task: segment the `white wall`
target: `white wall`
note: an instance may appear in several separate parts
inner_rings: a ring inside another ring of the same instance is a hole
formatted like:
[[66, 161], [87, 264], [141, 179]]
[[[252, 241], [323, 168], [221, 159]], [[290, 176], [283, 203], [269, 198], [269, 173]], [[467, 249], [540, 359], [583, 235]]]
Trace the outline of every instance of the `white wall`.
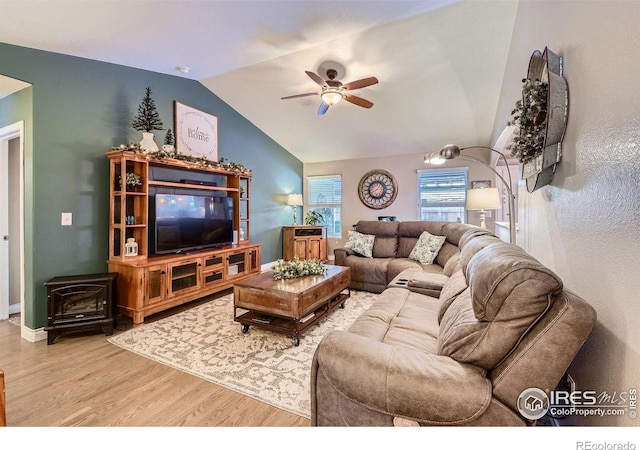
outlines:
[[[526, 74], [531, 52], [546, 47], [563, 57], [570, 95], [568, 126], [563, 144], [563, 157], [551, 184], [529, 195], [522, 186], [519, 191], [520, 243], [534, 256], [557, 273], [564, 280], [565, 286], [590, 302], [598, 311], [598, 324], [570, 369], [579, 389], [612, 393], [637, 388], [640, 380], [640, 326], [640, 168], [640, 2], [586, 1], [522, 1], [519, 6], [494, 132], [494, 140], [505, 126], [514, 103], [520, 96], [521, 80]], [[566, 420], [580, 425], [639, 425], [640, 421], [626, 417], [574, 417]]]
[[[370, 158], [311, 163], [304, 164], [304, 188], [306, 193], [306, 177], [316, 175], [342, 174], [342, 193], [343, 197], [342, 212], [342, 239], [329, 239], [329, 254], [333, 254], [333, 249], [342, 246], [346, 241], [347, 231], [360, 220], [377, 220], [377, 216], [396, 216], [399, 221], [419, 220], [417, 202], [418, 197], [417, 170], [421, 169], [466, 166], [465, 162], [452, 160], [441, 166], [429, 166], [423, 163], [424, 153], [380, 158]], [[366, 207], [360, 200], [357, 191], [360, 180], [365, 173], [374, 169], [381, 169], [389, 171], [395, 177], [398, 184], [398, 194], [393, 204], [386, 208], [378, 210]], [[472, 163], [469, 167], [468, 180], [491, 180], [495, 187], [495, 176], [493, 172], [484, 166]], [[479, 213], [475, 211], [469, 211], [468, 223], [479, 225]], [[468, 154], [487, 160], [487, 156], [476, 151]], [[487, 227], [493, 231], [493, 216], [486, 219]], [[433, 151], [435, 149], [425, 149], [425, 153]]]

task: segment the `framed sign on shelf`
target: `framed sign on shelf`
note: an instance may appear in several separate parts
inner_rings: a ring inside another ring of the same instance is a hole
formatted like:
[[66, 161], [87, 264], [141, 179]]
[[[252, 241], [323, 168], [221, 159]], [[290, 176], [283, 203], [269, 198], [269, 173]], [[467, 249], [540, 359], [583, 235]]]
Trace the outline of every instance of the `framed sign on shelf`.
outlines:
[[206, 159], [212, 161], [218, 161], [218, 122], [217, 117], [186, 105], [174, 100], [174, 109], [176, 153]]

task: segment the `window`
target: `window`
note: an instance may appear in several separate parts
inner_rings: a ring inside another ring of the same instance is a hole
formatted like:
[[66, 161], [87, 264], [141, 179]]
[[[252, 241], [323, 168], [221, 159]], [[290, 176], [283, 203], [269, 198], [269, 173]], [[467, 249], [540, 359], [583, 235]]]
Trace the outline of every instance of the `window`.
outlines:
[[466, 168], [458, 168], [454, 169], [444, 169], [422, 170], [418, 171], [418, 183], [419, 189], [418, 198], [419, 220], [434, 221], [465, 222], [465, 209], [468, 173]]
[[341, 175], [327, 175], [325, 176], [311, 176], [307, 177], [307, 209], [311, 211], [316, 211], [322, 214], [324, 219], [322, 224], [327, 226], [327, 232], [328, 236], [337, 237], [341, 237], [341, 210], [342, 196]]

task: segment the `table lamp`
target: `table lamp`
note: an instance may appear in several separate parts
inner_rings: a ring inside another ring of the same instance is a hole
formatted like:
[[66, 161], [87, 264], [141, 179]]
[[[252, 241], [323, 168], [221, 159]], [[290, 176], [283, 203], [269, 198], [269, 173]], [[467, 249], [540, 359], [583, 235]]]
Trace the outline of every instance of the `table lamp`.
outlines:
[[481, 188], [477, 189], [470, 189], [467, 191], [466, 208], [468, 210], [476, 210], [480, 211], [480, 217], [481, 221], [480, 226], [482, 228], [486, 228], [485, 216], [486, 210], [499, 209], [501, 205], [499, 189], [495, 188]]
[[297, 207], [303, 205], [303, 201], [302, 194], [289, 194], [288, 197], [287, 201], [287, 205], [292, 206], [293, 210], [293, 225], [297, 225]]

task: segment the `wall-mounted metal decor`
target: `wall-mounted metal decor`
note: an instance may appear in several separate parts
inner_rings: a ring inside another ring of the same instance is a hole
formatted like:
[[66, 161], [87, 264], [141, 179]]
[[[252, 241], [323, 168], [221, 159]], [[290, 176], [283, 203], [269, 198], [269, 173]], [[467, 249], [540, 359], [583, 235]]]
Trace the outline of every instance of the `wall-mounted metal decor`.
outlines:
[[507, 124], [517, 126], [518, 130], [509, 148], [512, 155], [517, 157], [523, 165], [522, 170], [522, 178], [526, 180], [527, 189], [530, 193], [550, 183], [562, 155], [561, 143], [564, 137], [568, 116], [568, 86], [563, 74], [563, 59], [545, 47], [544, 52], [534, 51], [530, 60], [527, 77], [524, 81], [522, 92], [522, 99], [517, 102], [512, 114], [512, 120]]

